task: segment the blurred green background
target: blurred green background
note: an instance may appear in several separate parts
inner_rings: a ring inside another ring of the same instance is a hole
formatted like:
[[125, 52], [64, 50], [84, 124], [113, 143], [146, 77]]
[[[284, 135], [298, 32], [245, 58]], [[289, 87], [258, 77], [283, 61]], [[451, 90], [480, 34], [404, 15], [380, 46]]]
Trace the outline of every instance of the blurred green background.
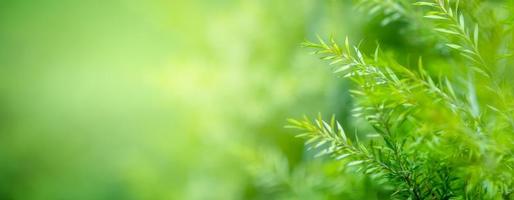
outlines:
[[[332, 33], [341, 38], [348, 34], [359, 40], [364, 33], [372, 36], [376, 30], [387, 31], [352, 8], [349, 1], [335, 0], [201, 0], [185, 1], [146, 0], [83, 1], [77, 0], [1, 0], [0, 5], [0, 199], [330, 199], [371, 199], [379, 197], [380, 191], [373, 192], [357, 189], [371, 183], [361, 177], [329, 176], [338, 173], [335, 166], [323, 165], [311, 160], [312, 155], [306, 152], [300, 140], [293, 137], [293, 131], [283, 128], [288, 117], [312, 116], [320, 112], [344, 117], [351, 102], [344, 89], [348, 83], [333, 76], [325, 65], [300, 45], [302, 41]], [[401, 48], [402, 41], [388, 41]], [[325, 183], [334, 183], [339, 187], [326, 186]]]

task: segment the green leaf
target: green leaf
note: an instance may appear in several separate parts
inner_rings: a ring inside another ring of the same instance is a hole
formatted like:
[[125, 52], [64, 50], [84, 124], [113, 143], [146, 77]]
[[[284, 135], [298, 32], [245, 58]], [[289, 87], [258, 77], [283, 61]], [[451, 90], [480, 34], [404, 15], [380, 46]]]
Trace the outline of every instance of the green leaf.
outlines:
[[474, 42], [475, 48], [478, 48], [479, 32], [479, 29], [478, 24], [475, 24], [474, 35]]
[[356, 160], [358, 161], [353, 161], [348, 163], [347, 166], [354, 166], [364, 163], [364, 161], [360, 160]]
[[448, 20], [448, 18], [442, 16], [436, 15], [425, 15], [427, 16], [423, 16], [426, 18], [440, 20]]
[[447, 46], [451, 48], [459, 50], [463, 49], [463, 47], [459, 45], [455, 44], [444, 44]]
[[441, 28], [434, 28], [434, 30], [439, 32], [451, 34], [455, 35], [459, 35], [461, 33], [458, 33], [458, 32], [447, 29]]

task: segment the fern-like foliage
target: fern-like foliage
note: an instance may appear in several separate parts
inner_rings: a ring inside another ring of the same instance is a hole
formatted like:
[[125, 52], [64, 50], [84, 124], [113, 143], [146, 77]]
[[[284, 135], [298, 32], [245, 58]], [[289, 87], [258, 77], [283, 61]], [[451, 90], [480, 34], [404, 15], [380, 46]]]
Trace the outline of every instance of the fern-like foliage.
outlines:
[[[337, 160], [344, 160], [347, 165], [375, 178], [378, 182], [394, 186], [396, 190], [393, 194], [393, 198], [402, 199], [512, 199], [514, 190], [514, 135], [512, 119], [513, 97], [509, 86], [499, 84], [508, 81], [499, 79], [494, 73], [495, 66], [485, 61], [479, 49], [480, 25], [474, 25], [472, 31], [468, 27], [463, 12], [459, 9], [460, 1], [436, 0], [432, 2], [418, 2], [414, 5], [430, 7], [425, 19], [440, 20], [434, 29], [446, 41], [455, 41], [459, 43], [447, 43], [447, 46], [456, 50], [469, 61], [461, 64], [467, 68], [459, 71], [465, 74], [433, 77], [424, 68], [424, 61], [420, 58], [416, 69], [398, 64], [394, 58], [383, 53], [378, 46], [372, 53], [365, 53], [357, 46], [352, 45], [347, 37], [342, 46], [331, 37], [327, 42], [319, 38], [318, 42], [306, 42], [304, 46], [315, 49], [315, 54], [322, 55], [321, 59], [329, 61], [335, 73], [353, 81], [357, 87], [350, 91], [356, 102], [353, 114], [368, 121], [378, 138], [360, 142], [357, 135], [351, 139], [333, 116], [328, 122], [318, 118], [314, 120], [289, 120], [291, 128], [297, 128], [304, 132], [298, 136], [308, 139], [306, 143], [311, 149], [317, 149], [320, 155], [328, 155]], [[477, 80], [475, 73], [483, 75], [484, 79]], [[493, 94], [494, 98], [487, 98], [488, 94]]]
[[337, 160], [350, 159], [346, 166], [358, 166], [357, 171], [361, 171], [382, 182], [394, 183], [398, 189], [393, 195], [405, 198], [412, 195], [418, 199], [422, 198], [422, 194], [420, 182], [416, 180], [417, 176], [416, 173], [399, 148], [399, 144], [392, 143], [392, 140], [388, 140], [387, 146], [375, 146], [372, 144], [367, 147], [357, 140], [353, 142], [347, 138], [341, 125], [335, 121], [334, 117], [328, 122], [323, 121], [321, 117], [311, 122], [306, 117], [303, 121], [290, 120], [290, 128], [295, 128], [307, 131], [297, 136], [307, 138], [306, 145], [311, 145], [311, 148], [320, 149], [320, 151], [316, 156], [329, 155]]
[[371, 15], [380, 15], [380, 14], [384, 16], [381, 21], [381, 25], [385, 26], [392, 22], [396, 21], [403, 18], [407, 17], [410, 13], [406, 11], [407, 7], [404, 5], [408, 5], [405, 1], [385, 0], [358, 0], [356, 7], [361, 10], [366, 11]]
[[446, 43], [447, 46], [458, 51], [463, 56], [472, 61], [474, 65], [472, 69], [487, 76], [490, 76], [491, 72], [486, 63], [479, 50], [479, 28], [478, 24], [474, 24], [473, 28], [470, 29], [461, 10], [459, 10], [460, 2], [459, 0], [452, 3], [450, 0], [434, 0], [431, 2], [427, 2], [423, 1], [417, 2], [414, 5], [430, 7], [430, 11], [423, 17], [430, 19], [435, 20], [438, 25], [434, 30], [451, 37], [457, 38], [459, 43]]

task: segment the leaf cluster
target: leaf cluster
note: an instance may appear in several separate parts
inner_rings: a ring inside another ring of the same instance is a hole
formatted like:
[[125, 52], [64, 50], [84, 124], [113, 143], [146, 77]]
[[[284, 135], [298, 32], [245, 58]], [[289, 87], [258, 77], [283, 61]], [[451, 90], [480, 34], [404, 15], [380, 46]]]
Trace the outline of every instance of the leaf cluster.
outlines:
[[306, 118], [299, 120], [291, 119], [288, 127], [303, 130], [298, 136], [306, 139], [306, 145], [318, 152], [318, 156], [329, 156], [336, 160], [342, 160], [349, 168], [353, 168], [373, 178], [379, 183], [396, 187], [392, 197], [399, 199], [514, 199], [514, 124], [512, 120], [514, 101], [511, 88], [505, 78], [497, 74], [497, 63], [485, 61], [478, 44], [487, 45], [486, 38], [480, 38], [480, 25], [476, 21], [472, 27], [468, 27], [464, 11], [458, 9], [464, 3], [457, 1], [435, 0], [433, 1], [418, 1], [412, 5], [427, 8], [424, 18], [428, 20], [436, 20], [434, 31], [445, 42], [446, 46], [458, 52], [463, 59], [451, 58], [452, 62], [460, 61], [457, 66], [463, 67], [458, 74], [433, 76], [425, 70], [424, 64], [433, 64], [420, 58], [416, 67], [400, 65], [394, 58], [383, 53], [378, 45], [374, 52], [368, 53], [362, 51], [359, 45], [352, 45], [347, 37], [341, 46], [333, 37], [326, 41], [318, 37], [318, 42], [305, 42], [304, 46], [315, 49], [314, 53], [329, 62], [336, 74], [353, 81], [357, 86], [349, 91], [355, 101], [353, 112], [354, 117], [365, 119], [373, 129], [366, 140], [359, 141], [359, 136], [349, 137], [345, 132], [342, 125], [333, 117], [328, 121], [324, 121], [321, 116], [313, 120]]

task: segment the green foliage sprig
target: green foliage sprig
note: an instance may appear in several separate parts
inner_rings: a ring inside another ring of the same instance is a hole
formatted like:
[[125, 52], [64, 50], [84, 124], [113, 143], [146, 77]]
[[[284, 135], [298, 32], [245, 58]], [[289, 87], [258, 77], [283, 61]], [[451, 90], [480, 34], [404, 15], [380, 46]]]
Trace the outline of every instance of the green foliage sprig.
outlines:
[[458, 0], [453, 3], [449, 0], [435, 0], [432, 2], [423, 2], [425, 1], [416, 2], [414, 5], [429, 7], [431, 10], [423, 17], [438, 21], [438, 27], [433, 29], [434, 30], [452, 37], [456, 37], [461, 42], [457, 44], [453, 43], [447, 43], [446, 45], [451, 48], [459, 51], [460, 55], [464, 56], [475, 64], [472, 69], [487, 76], [491, 76], [491, 72], [486, 63], [479, 50], [479, 28], [478, 23], [474, 25], [472, 31], [467, 25], [463, 12], [459, 9], [460, 1]]
[[406, 4], [404, 1], [386, 0], [358, 0], [356, 7], [362, 10], [367, 10], [368, 14], [372, 15], [376, 15], [381, 14], [385, 17], [381, 20], [381, 25], [386, 25], [410, 14], [406, 9]]
[[[394, 59], [382, 53], [379, 47], [370, 54], [363, 53], [358, 46], [351, 45], [347, 37], [342, 47], [331, 37], [328, 42], [321, 39], [317, 43], [311, 42], [303, 43], [307, 47], [316, 49], [315, 54], [322, 55], [321, 59], [330, 61], [330, 65], [334, 66], [334, 72], [352, 80], [358, 87], [350, 91], [356, 102], [356, 106], [353, 110], [354, 116], [366, 119], [374, 130], [371, 134], [379, 138], [361, 142], [357, 135], [352, 139], [346, 135], [342, 127], [333, 117], [328, 123], [319, 117], [313, 121], [306, 118], [302, 120], [289, 120], [290, 127], [305, 131], [298, 136], [306, 138], [308, 147], [319, 150], [318, 155], [328, 155], [337, 160], [345, 160], [347, 166], [354, 167], [382, 183], [395, 186], [396, 190], [393, 194], [393, 198], [408, 199], [513, 199], [514, 159], [514, 135], [511, 109], [503, 110], [497, 107], [508, 108], [513, 103], [512, 92], [499, 86], [498, 82], [505, 82], [492, 74], [494, 66], [489, 66], [484, 60], [478, 47], [480, 26], [476, 24], [472, 32], [467, 28], [463, 13], [459, 9], [460, 1], [436, 0], [432, 2], [419, 2], [414, 5], [428, 6], [432, 10], [424, 17], [442, 21], [435, 30], [449, 41], [456, 37], [460, 43], [447, 43], [448, 47], [458, 50], [464, 57], [471, 61], [470, 66], [472, 70], [463, 75], [432, 77], [423, 67], [424, 62], [420, 59], [416, 70], [400, 65]], [[492, 90], [501, 98], [484, 102], [485, 90]], [[472, 72], [477, 72], [487, 77], [485, 84], [477, 81]]]

